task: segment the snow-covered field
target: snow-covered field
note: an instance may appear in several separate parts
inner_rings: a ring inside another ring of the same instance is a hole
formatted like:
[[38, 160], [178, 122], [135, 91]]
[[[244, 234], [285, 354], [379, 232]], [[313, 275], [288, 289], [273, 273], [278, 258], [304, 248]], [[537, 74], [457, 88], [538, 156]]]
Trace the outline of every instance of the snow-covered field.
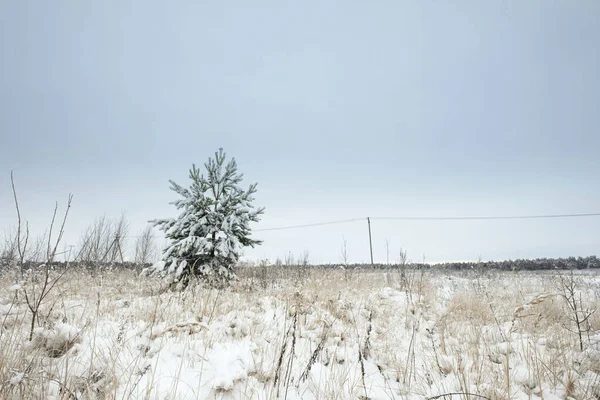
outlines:
[[[500, 272], [378, 271], [308, 270], [301, 273], [284, 272], [258, 268], [250, 273], [247, 269], [238, 283], [224, 290], [196, 287], [185, 292], [163, 291], [161, 281], [127, 271], [106, 271], [98, 274], [69, 270], [42, 305], [32, 342], [28, 340], [32, 314], [24, 300], [24, 289], [32, 290], [32, 281], [17, 286], [9, 273], [0, 280], [0, 399], [421, 399], [425, 398], [554, 399], [592, 399], [600, 397], [600, 316], [591, 313], [600, 303], [600, 276], [593, 273], [570, 275], [564, 271], [562, 283], [558, 273]], [[584, 348], [581, 352], [574, 312], [563, 299], [564, 285], [573, 279]], [[468, 395], [439, 396], [448, 393], [472, 393]]]

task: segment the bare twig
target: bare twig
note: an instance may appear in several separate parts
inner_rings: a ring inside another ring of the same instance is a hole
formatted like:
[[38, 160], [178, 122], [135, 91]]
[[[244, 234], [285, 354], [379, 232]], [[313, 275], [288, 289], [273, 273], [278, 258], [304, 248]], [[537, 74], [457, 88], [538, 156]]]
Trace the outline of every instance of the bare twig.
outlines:
[[20, 210], [15, 186], [14, 181], [14, 175], [11, 169], [11, 183], [15, 205], [17, 213], [18, 222], [17, 231], [17, 250], [19, 255], [21, 278], [23, 278], [24, 274], [24, 261], [27, 245], [29, 234], [29, 230], [27, 222], [26, 225], [26, 233], [25, 240], [23, 246], [21, 243], [21, 232], [22, 222]]
[[[69, 194], [67, 205], [61, 226], [59, 232], [59, 234], [54, 247], [51, 254], [48, 256], [49, 262], [52, 262], [56, 254], [59, 245], [61, 241], [64, 234], [64, 229], [65, 225], [72, 202], [73, 196], [72, 194]], [[52, 232], [52, 226], [49, 233], [49, 242], [50, 244], [50, 239]], [[56, 208], [55, 211], [56, 214]], [[54, 221], [54, 216], [53, 219]]]
[[17, 242], [19, 255], [21, 256], [21, 247], [20, 243], [21, 233], [21, 216], [15, 187], [13, 171], [11, 169], [11, 182], [12, 188], [17, 214], [18, 219], [17, 234]]
[[433, 400], [447, 397], [458, 396], [471, 396], [483, 399], [491, 400], [490, 398], [485, 396], [466, 392], [455, 392], [453, 393], [447, 393], [438, 395], [431, 397], [426, 398], [426, 400]]
[[52, 233], [56, 215], [57, 213], [58, 206], [58, 202], [56, 202], [49, 230], [48, 240], [47, 247], [47, 257], [49, 260], [51, 253], [51, 245]]
[[[23, 288], [25, 298], [27, 306], [31, 313], [31, 320], [29, 336], [30, 342], [33, 338], [33, 334], [40, 310], [41, 304], [58, 282], [64, 275], [66, 268], [57, 278], [51, 279], [50, 272], [51, 265], [63, 236], [66, 222], [71, 206], [73, 195], [69, 194], [67, 205], [57, 239], [52, 248], [52, 233], [57, 212], [58, 207], [58, 203], [56, 204], [53, 215], [48, 236], [47, 252], [46, 263], [40, 266], [44, 268], [44, 278], [40, 289], [37, 288], [33, 270], [31, 277], [28, 279], [32, 286], [29, 286], [25, 281]], [[29, 234], [28, 224], [26, 224], [26, 238], [25, 243], [21, 247], [21, 216], [18, 203], [18, 199], [14, 183], [14, 178], [11, 170], [11, 181], [18, 218], [18, 247], [20, 259], [20, 266], [22, 277], [24, 270], [24, 263], [25, 251]]]

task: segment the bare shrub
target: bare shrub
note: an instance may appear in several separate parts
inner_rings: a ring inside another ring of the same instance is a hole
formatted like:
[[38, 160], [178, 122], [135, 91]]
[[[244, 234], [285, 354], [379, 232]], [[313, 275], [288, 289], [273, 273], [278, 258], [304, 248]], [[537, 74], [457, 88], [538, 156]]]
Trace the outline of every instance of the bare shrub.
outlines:
[[158, 252], [156, 242], [152, 230], [152, 226], [147, 226], [142, 232], [140, 236], [136, 239], [135, 246], [135, 250], [134, 263], [142, 265], [156, 261], [158, 257]]
[[0, 252], [0, 268], [8, 268], [16, 265], [18, 261], [19, 257], [17, 247], [17, 235], [16, 230], [10, 229], [5, 232], [3, 240], [1, 245]]
[[568, 313], [568, 318], [571, 323], [571, 327], [564, 327], [577, 335], [580, 351], [584, 351], [584, 335], [588, 333], [592, 330], [589, 321], [591, 316], [595, 313], [596, 309], [588, 309], [583, 302], [581, 292], [578, 288], [579, 285], [574, 275], [572, 270], [567, 276], [559, 275], [559, 286], [560, 294], [565, 301]]
[[124, 215], [117, 220], [112, 220], [104, 216], [95, 220], [88, 228], [81, 238], [78, 253], [74, 260], [92, 264], [123, 262], [125, 257], [126, 241], [129, 230], [129, 224]]
[[[52, 242], [52, 235], [58, 208], [58, 203], [56, 203], [52, 219], [48, 233], [48, 239], [46, 253], [46, 263], [36, 268], [28, 270], [27, 275], [22, 284], [22, 286], [27, 306], [31, 314], [31, 321], [29, 333], [29, 340], [33, 340], [33, 335], [36, 322], [38, 319], [41, 305], [52, 290], [65, 273], [67, 269], [57, 276], [52, 276], [51, 271], [51, 264], [56, 256], [58, 247], [63, 237], [65, 225], [71, 205], [73, 196], [69, 194], [67, 205], [62, 222], [60, 226], [56, 240]], [[21, 231], [22, 223], [20, 210], [12, 172], [11, 170], [11, 181], [15, 204], [18, 216], [17, 237], [17, 249], [19, 256], [20, 270], [24, 272], [24, 264], [29, 236], [29, 231], [27, 223], [24, 240], [22, 240]], [[40, 271], [43, 275], [41, 279], [36, 276]]]

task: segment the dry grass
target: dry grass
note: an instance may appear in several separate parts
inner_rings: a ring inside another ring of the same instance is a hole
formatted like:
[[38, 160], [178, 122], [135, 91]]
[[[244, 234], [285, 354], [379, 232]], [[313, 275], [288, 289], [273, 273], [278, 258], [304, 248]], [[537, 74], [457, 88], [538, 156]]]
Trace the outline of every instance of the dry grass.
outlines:
[[[42, 307], [33, 340], [29, 342], [27, 308], [9, 273], [0, 279], [0, 399], [44, 398], [65, 399], [253, 398], [410, 399], [431, 397], [445, 393], [469, 393], [492, 399], [521, 398], [595, 398], [600, 392], [600, 338], [594, 334], [600, 325], [598, 315], [591, 316], [583, 353], [579, 349], [577, 334], [570, 331], [564, 302], [557, 293], [552, 275], [529, 273], [459, 273], [407, 271], [404, 276], [388, 271], [305, 270], [301, 273], [268, 267], [243, 271], [240, 281], [224, 291], [196, 286], [185, 292], [167, 292], [160, 281], [128, 271], [106, 271], [94, 276], [78, 271], [68, 271]], [[592, 310], [599, 304], [597, 275], [586, 275], [577, 281], [585, 309]], [[476, 398], [465, 394], [454, 398]]]

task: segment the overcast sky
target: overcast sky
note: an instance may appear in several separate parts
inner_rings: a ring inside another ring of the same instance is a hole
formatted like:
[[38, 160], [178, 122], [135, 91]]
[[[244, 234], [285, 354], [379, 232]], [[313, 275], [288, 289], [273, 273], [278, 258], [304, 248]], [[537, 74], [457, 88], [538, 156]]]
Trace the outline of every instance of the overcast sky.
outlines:
[[[77, 1], [52, 2], [0, 0], [0, 228], [6, 230], [17, 223], [10, 190], [10, 169], [14, 170], [23, 214], [35, 232], [48, 226], [56, 199], [64, 207], [69, 191], [75, 195], [65, 243], [76, 245], [81, 233], [95, 217], [127, 215], [135, 236], [149, 219], [176, 215], [167, 179], [187, 185], [187, 171], [192, 163], [201, 164], [220, 147], [236, 158], [247, 183], [258, 182], [257, 205], [267, 206], [265, 216], [256, 229], [369, 216], [473, 216], [600, 212], [600, 1], [525, 1], [241, 1], [237, 2]], [[396, 259], [400, 247], [406, 248], [410, 259], [431, 261], [592, 255], [600, 253], [600, 217], [544, 220], [399, 222], [372, 221], [375, 261], [386, 261], [385, 239], [390, 241], [390, 260]], [[249, 258], [276, 258], [309, 250], [311, 262], [338, 262], [343, 236], [352, 261], [367, 261], [369, 247], [366, 221], [322, 227], [254, 233], [265, 244], [246, 253]]]

